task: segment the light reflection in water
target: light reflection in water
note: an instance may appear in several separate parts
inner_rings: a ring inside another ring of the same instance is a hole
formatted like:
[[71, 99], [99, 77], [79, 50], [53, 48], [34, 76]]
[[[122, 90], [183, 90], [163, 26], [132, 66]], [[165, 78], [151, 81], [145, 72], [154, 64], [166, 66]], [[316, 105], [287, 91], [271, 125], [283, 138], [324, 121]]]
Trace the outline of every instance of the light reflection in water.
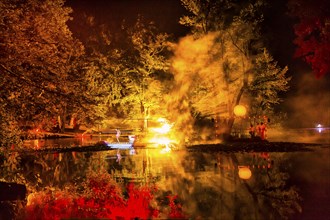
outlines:
[[[251, 219], [267, 219], [271, 218], [280, 219], [284, 216], [300, 216], [318, 214], [306, 209], [311, 213], [305, 213], [305, 203], [309, 204], [318, 199], [323, 199], [325, 203], [329, 198], [324, 197], [320, 198], [311, 196], [315, 190], [320, 189], [329, 194], [328, 185], [323, 185], [329, 183], [329, 176], [325, 175], [329, 170], [329, 159], [324, 155], [329, 155], [329, 148], [322, 148], [312, 152], [279, 153], [275, 152], [237, 153], [231, 153], [215, 152], [211, 153], [201, 152], [187, 152], [185, 149], [162, 153], [162, 149], [143, 149], [113, 150], [98, 152], [76, 152], [26, 155], [22, 155], [21, 173], [25, 180], [39, 192], [48, 187], [57, 187], [62, 188], [71, 183], [82, 184], [88, 170], [99, 170], [103, 168], [109, 173], [114, 180], [121, 184], [132, 182], [139, 184], [155, 183], [161, 192], [170, 192], [178, 197], [183, 206], [183, 211], [193, 218], [230, 219], [243, 219], [247, 216]], [[251, 172], [251, 177], [242, 179], [238, 176], [241, 167], [248, 168]], [[319, 206], [318, 215], [326, 212], [327, 208], [322, 209]], [[307, 187], [308, 184], [318, 186], [318, 189]], [[305, 174], [309, 172], [316, 174], [312, 176]], [[305, 188], [299, 188], [302, 181]], [[302, 207], [302, 214], [298, 214]]]

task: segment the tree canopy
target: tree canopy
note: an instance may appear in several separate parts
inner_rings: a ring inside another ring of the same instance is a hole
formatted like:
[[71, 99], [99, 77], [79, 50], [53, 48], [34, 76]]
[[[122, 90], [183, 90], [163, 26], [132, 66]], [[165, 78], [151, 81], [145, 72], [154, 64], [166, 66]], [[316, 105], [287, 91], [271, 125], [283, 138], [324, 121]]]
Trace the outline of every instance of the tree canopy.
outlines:
[[[0, 11], [1, 15], [0, 28], [2, 33], [1, 40], [0, 70], [2, 75], [0, 82], [2, 89], [0, 93], [1, 103], [4, 103], [2, 110], [8, 112], [17, 124], [21, 125], [28, 121], [45, 121], [50, 122], [52, 118], [65, 112], [77, 106], [81, 107], [81, 102], [93, 102], [83, 95], [83, 75], [78, 64], [84, 52], [84, 48], [80, 41], [74, 38], [65, 23], [70, 19], [69, 15], [73, 9], [65, 7], [63, 0], [49, 1], [25, 0], [27, 1], [9, 1], [5, 0], [0, 3]], [[10, 121], [5, 114], [1, 114], [3, 120]]]
[[153, 22], [147, 22], [141, 15], [133, 25], [122, 22], [120, 36], [111, 32], [106, 24], [97, 24], [92, 17], [86, 15], [80, 24], [91, 32], [73, 35], [68, 26], [72, 9], [64, 5], [64, 0], [49, 1], [27, 0], [4, 1], [0, 3], [0, 22], [1, 36], [0, 71], [3, 76], [0, 80], [2, 88], [0, 92], [1, 106], [0, 114], [2, 127], [14, 126], [19, 127], [29, 123], [48, 124], [59, 117], [61, 124], [65, 124], [68, 117], [78, 117], [78, 122], [91, 127], [101, 124], [109, 118], [133, 118], [146, 120], [150, 115], [170, 117], [187, 130], [192, 127], [184, 122], [198, 115], [205, 117], [221, 114], [221, 117], [230, 118], [229, 129], [234, 121], [233, 108], [240, 103], [265, 110], [280, 102], [278, 93], [287, 90], [288, 79], [285, 75], [287, 68], [281, 69], [264, 47], [258, 30], [263, 20], [262, 11], [264, 4], [262, 0], [250, 1], [240, 4], [236, 1], [215, 1], [181, 0], [190, 14], [181, 18], [180, 23], [191, 28], [191, 33], [177, 42], [172, 42], [169, 34], [159, 32]]
[[[266, 109], [271, 108], [281, 100], [278, 96], [279, 92], [288, 90], [288, 79], [285, 75], [287, 68], [281, 69], [273, 59], [264, 46], [259, 32], [260, 26], [263, 21], [262, 10], [264, 6], [264, 1], [250, 1], [243, 4], [239, 4], [235, 1], [214, 1], [182, 0], [183, 5], [191, 12], [191, 15], [183, 16], [180, 21], [183, 24], [191, 27], [193, 35], [196, 40], [190, 44], [198, 45], [198, 42], [205, 41], [201, 44], [208, 47], [203, 53], [197, 52], [195, 56], [201, 56], [203, 63], [199, 69], [195, 69], [192, 73], [198, 73], [192, 100], [197, 101], [192, 104], [197, 111], [206, 114], [218, 114], [225, 118], [230, 118], [228, 125], [228, 129], [230, 129], [234, 120], [233, 110], [235, 106], [242, 103], [252, 109], [258, 106], [261, 110], [260, 113]], [[195, 57], [193, 62], [197, 62]]]

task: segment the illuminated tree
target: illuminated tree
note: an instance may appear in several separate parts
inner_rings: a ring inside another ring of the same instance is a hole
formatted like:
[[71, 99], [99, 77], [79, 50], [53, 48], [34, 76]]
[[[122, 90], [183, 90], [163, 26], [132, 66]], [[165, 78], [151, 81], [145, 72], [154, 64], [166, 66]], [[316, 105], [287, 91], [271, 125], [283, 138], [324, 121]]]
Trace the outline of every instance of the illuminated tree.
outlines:
[[16, 121], [23, 123], [30, 121], [41, 121], [45, 120], [49, 123], [53, 117], [60, 116], [62, 123], [64, 125], [67, 113], [77, 107], [81, 108], [81, 102], [91, 102], [83, 94], [82, 82], [84, 82], [82, 69], [79, 66], [79, 61], [84, 52], [84, 49], [81, 43], [73, 37], [66, 23], [70, 18], [71, 9], [64, 6], [64, 0], [48, 1], [29, 0], [23, 1], [10, 1], [5, 0], [0, 3], [0, 12], [1, 45], [0, 64], [1, 78], [0, 82], [2, 89], [0, 93], [1, 103], [7, 103], [2, 106], [3, 111], [9, 112]]
[[326, 74], [330, 74], [330, 66], [329, 62], [330, 58], [330, 15], [329, 17], [330, 11], [329, 10], [330, 6], [328, 1], [324, 0], [315, 1], [307, 0], [300, 1], [294, 0], [289, 0], [288, 5], [289, 11], [291, 16], [298, 19], [297, 23], [295, 24], [294, 29], [296, 37], [294, 42], [297, 46], [295, 56], [303, 59], [311, 66], [316, 77], [321, 77]]
[[[168, 68], [168, 62], [165, 57], [168, 54], [167, 45], [168, 34], [159, 34], [155, 26], [152, 22], [148, 23], [140, 16], [134, 24], [129, 24], [123, 20], [120, 33], [112, 33], [110, 27], [104, 24], [100, 24], [95, 18], [83, 15], [84, 19], [76, 22], [74, 26], [76, 30], [77, 35], [81, 37], [86, 49], [86, 64], [87, 76], [90, 82], [88, 85], [90, 93], [94, 95], [99, 104], [95, 109], [98, 114], [91, 115], [91, 118], [114, 118], [119, 119], [123, 122], [127, 119], [147, 119], [149, 113], [159, 112], [159, 104], [161, 101], [164, 87], [162, 83], [168, 76], [165, 72]], [[81, 30], [79, 27], [85, 27]]]
[[128, 44], [125, 49], [121, 60], [123, 67], [122, 71], [125, 77], [121, 79], [126, 86], [121, 102], [122, 107], [126, 106], [126, 108], [122, 108], [132, 117], [139, 115], [145, 120], [144, 127], [145, 129], [147, 125], [146, 120], [151, 112], [158, 112], [161, 110], [160, 105], [165, 89], [163, 82], [166, 81], [166, 77], [170, 77], [166, 72], [169, 67], [169, 63], [167, 59], [168, 52], [168, 34], [158, 33], [153, 23], [145, 24], [140, 16], [133, 27], [129, 28], [124, 27], [127, 32]]
[[195, 94], [193, 100], [197, 101], [192, 104], [198, 112], [208, 115], [219, 114], [228, 119], [226, 133], [230, 133], [234, 121], [233, 108], [240, 103], [249, 104], [248, 97], [255, 99], [259, 99], [259, 106], [261, 101], [264, 106], [270, 107], [279, 102], [278, 95], [278, 91], [284, 91], [288, 88], [287, 83], [289, 79], [285, 77], [286, 67], [282, 71], [276, 64], [263, 46], [261, 38], [259, 34], [259, 28], [262, 21], [262, 16], [261, 12], [263, 5], [262, 1], [249, 2], [239, 5], [232, 1], [205, 2], [192, 0], [182, 0], [183, 4], [192, 15], [181, 17], [180, 23], [191, 27], [195, 39], [208, 39], [209, 48], [207, 50], [208, 57], [204, 64], [203, 68], [198, 75], [198, 82], [195, 87]]

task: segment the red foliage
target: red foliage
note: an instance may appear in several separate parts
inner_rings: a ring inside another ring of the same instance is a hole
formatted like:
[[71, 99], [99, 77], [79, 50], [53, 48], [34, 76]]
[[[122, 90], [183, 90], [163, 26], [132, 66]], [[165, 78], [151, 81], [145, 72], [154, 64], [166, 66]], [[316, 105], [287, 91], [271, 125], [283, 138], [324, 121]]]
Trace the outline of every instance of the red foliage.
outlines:
[[[119, 219], [131, 219], [135, 218], [144, 219], [156, 218], [160, 216], [160, 211], [150, 205], [153, 198], [153, 194], [156, 190], [152, 187], [137, 187], [132, 184], [128, 185], [127, 190], [128, 198], [126, 199], [117, 187], [104, 180], [106, 179], [96, 180], [89, 180], [87, 191], [78, 196], [74, 193], [70, 192], [64, 193], [62, 191], [58, 193], [51, 192], [45, 193], [43, 192], [32, 198], [32, 203], [26, 207], [26, 212], [25, 219], [29, 220], [44, 219], [80, 218], [96, 218]], [[164, 213], [171, 218], [183, 218], [184, 216], [182, 212], [181, 205], [175, 203], [176, 196], [168, 196], [169, 199], [170, 213]]]
[[317, 77], [320, 77], [326, 74], [330, 74], [330, 34], [329, 30], [327, 31], [323, 31], [326, 29], [325, 24], [320, 22], [319, 18], [315, 18], [310, 20], [306, 20], [295, 26], [295, 30], [296, 38], [294, 42], [298, 47], [295, 55], [298, 57], [303, 57], [307, 63], [311, 65], [312, 68]]
[[185, 218], [185, 216], [183, 214], [181, 205], [179, 203], [175, 202], [177, 198], [177, 196], [169, 196], [168, 195], [169, 203], [171, 210], [169, 214], [169, 217], [172, 218]]
[[298, 47], [295, 54], [296, 57], [301, 57], [312, 67], [313, 71], [318, 78], [330, 73], [330, 17], [327, 10], [328, 10], [329, 3], [320, 0], [316, 1], [302, 0], [290, 0], [289, 3], [290, 12], [294, 17], [299, 18], [299, 23], [294, 26], [294, 29], [296, 37], [294, 42]]

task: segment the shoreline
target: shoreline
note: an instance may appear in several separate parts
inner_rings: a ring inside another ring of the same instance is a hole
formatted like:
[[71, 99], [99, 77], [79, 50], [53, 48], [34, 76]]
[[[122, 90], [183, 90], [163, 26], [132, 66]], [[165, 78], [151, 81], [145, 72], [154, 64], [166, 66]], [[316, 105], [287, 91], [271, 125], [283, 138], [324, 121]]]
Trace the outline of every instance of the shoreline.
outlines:
[[[218, 143], [211, 144], [203, 143], [199, 144], [185, 145], [184, 147], [173, 150], [185, 150], [189, 152], [224, 152], [228, 153], [247, 152], [282, 152], [313, 151], [312, 147], [321, 147], [330, 148], [330, 144], [314, 143], [306, 143], [284, 142], [277, 142], [259, 141], [251, 142], [234, 141], [230, 142]], [[23, 149], [17, 150], [17, 152], [26, 153], [54, 153], [77, 152], [87, 152], [116, 150], [118, 149], [113, 149], [101, 143], [96, 143], [92, 145], [60, 147], [55, 148], [33, 149]], [[134, 149], [151, 149], [143, 145], [138, 144], [133, 146]], [[13, 152], [16, 150], [12, 150], [9, 152]]]

